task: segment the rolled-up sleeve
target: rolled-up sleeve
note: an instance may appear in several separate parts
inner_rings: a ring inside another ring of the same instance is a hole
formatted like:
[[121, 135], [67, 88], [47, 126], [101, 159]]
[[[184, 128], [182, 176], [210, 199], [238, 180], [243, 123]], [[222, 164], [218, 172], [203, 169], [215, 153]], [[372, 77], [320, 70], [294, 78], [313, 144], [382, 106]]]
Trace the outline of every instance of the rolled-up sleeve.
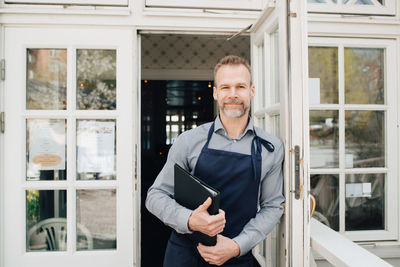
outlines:
[[272, 230], [279, 221], [284, 209], [282, 205], [285, 199], [283, 195], [283, 181], [282, 164], [284, 156], [284, 146], [280, 141], [280, 145], [276, 147], [273, 166], [261, 180], [260, 189], [260, 208], [255, 217], [250, 220], [245, 226], [241, 233], [233, 239], [240, 247], [240, 256], [244, 255], [264, 239], [265, 239], [268, 233], [272, 231]]
[[179, 233], [192, 233], [188, 228], [187, 222], [192, 211], [178, 204], [174, 199], [174, 165], [175, 163], [188, 170], [187, 157], [187, 148], [185, 138], [185, 134], [181, 134], [170, 149], [168, 155], [167, 161], [163, 168], [157, 177], [153, 185], [148, 190], [145, 204], [147, 209], [164, 223], [174, 229]]

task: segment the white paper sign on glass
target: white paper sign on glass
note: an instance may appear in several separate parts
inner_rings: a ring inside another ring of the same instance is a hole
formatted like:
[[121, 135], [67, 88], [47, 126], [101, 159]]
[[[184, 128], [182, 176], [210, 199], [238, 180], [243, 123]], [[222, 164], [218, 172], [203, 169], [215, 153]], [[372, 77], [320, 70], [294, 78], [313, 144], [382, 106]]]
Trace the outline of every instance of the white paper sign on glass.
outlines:
[[349, 183], [351, 184], [346, 184], [346, 196], [347, 198], [364, 197], [371, 197], [371, 183]]
[[65, 120], [47, 119], [28, 119], [27, 124], [29, 139], [29, 161], [27, 173], [27, 177], [33, 177], [38, 170], [65, 170], [65, 149], [66, 145]]
[[311, 105], [315, 105], [320, 104], [320, 78], [309, 78], [309, 104]]
[[115, 162], [114, 158], [115, 144], [115, 122], [113, 121], [79, 120], [77, 126], [77, 167], [78, 173], [92, 173], [113, 174], [115, 170]]

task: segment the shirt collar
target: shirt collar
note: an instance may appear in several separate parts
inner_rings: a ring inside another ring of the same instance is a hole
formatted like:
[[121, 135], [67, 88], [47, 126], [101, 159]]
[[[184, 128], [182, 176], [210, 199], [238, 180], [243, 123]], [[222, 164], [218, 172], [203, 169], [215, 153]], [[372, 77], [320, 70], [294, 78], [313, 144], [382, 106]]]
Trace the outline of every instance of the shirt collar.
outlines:
[[[218, 115], [215, 120], [214, 131], [215, 133], [220, 132], [221, 132], [225, 135], [226, 135], [226, 131], [220, 119], [220, 116]], [[249, 131], [253, 133], [254, 129], [254, 126], [253, 121], [250, 116], [248, 122], [247, 126], [242, 135], [241, 135], [237, 138], [239, 139], [243, 136]]]

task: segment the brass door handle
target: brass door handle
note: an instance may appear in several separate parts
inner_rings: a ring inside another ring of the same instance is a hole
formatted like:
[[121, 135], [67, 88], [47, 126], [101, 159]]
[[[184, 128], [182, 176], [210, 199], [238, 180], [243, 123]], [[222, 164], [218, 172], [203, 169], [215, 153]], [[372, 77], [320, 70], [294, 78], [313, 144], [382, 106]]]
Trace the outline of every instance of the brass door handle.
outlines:
[[314, 196], [310, 194], [311, 206], [310, 213], [310, 217], [312, 217], [316, 207], [316, 200]]

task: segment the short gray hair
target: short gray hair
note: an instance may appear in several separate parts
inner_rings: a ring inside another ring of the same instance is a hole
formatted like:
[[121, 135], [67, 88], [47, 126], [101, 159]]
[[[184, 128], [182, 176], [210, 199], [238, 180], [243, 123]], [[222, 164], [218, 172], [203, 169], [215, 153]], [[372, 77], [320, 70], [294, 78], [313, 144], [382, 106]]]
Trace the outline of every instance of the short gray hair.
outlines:
[[233, 55], [228, 55], [219, 60], [219, 61], [214, 68], [214, 83], [215, 81], [215, 80], [217, 72], [222, 66], [227, 65], [241, 65], [245, 66], [248, 70], [250, 75], [250, 84], [252, 83], [252, 79], [251, 68], [248, 62], [245, 58], [239, 56]]

